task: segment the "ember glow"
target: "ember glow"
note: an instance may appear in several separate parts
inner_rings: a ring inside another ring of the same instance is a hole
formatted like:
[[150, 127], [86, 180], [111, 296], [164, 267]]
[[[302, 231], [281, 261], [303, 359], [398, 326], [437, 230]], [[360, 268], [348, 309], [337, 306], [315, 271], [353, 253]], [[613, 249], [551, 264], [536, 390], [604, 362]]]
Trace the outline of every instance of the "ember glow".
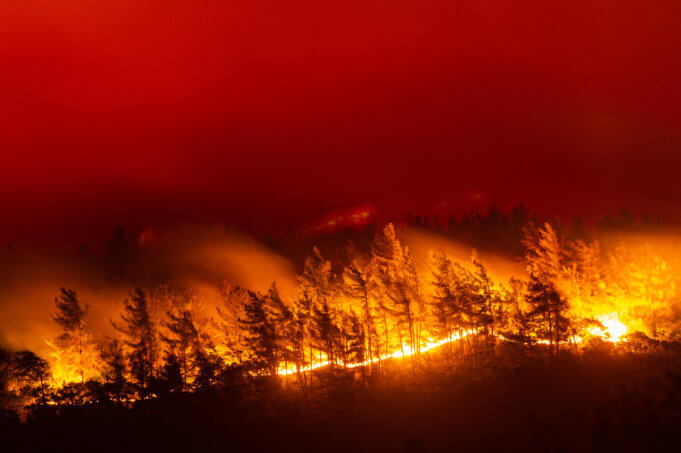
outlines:
[[603, 328], [595, 327], [588, 330], [591, 335], [598, 336], [608, 341], [617, 342], [628, 332], [628, 327], [618, 320], [617, 314], [609, 314], [596, 317], [603, 326]]

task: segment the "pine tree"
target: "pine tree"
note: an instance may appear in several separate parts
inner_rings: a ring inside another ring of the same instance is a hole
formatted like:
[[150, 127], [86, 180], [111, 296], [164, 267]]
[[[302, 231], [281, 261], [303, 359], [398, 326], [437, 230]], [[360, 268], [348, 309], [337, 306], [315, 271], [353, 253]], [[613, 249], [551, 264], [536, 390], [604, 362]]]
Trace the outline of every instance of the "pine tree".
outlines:
[[275, 328], [267, 314], [266, 307], [266, 299], [263, 295], [249, 291], [249, 298], [245, 304], [243, 317], [238, 319], [244, 331], [245, 343], [248, 347], [248, 353], [247, 358], [255, 372], [265, 371], [271, 376], [275, 376], [278, 370], [277, 353], [277, 340]]
[[504, 337], [515, 342], [525, 346], [531, 345], [533, 341], [531, 335], [532, 328], [530, 316], [525, 312], [521, 306], [521, 300], [522, 296], [525, 291], [526, 282], [522, 280], [512, 277], [509, 282], [508, 287], [504, 294], [507, 318], [501, 333]]
[[296, 350], [303, 349], [303, 362], [314, 365], [315, 359], [315, 353], [311, 338], [311, 324], [314, 310], [325, 302], [328, 309], [333, 310], [333, 301], [337, 294], [338, 289], [336, 285], [330, 262], [323, 257], [318, 249], [314, 246], [312, 255], [307, 257], [302, 275], [298, 276], [298, 283], [293, 301], [293, 311], [296, 322], [296, 327], [299, 331], [297, 338], [301, 339], [303, 344], [295, 347]]
[[183, 386], [187, 387], [187, 384], [193, 380], [195, 370], [192, 362], [192, 358], [197, 357], [200, 353], [199, 335], [193, 320], [193, 313], [187, 310], [180, 310], [177, 314], [170, 311], [167, 313], [168, 321], [164, 323], [165, 327], [169, 330], [170, 334], [166, 335], [162, 334], [161, 338], [165, 343], [169, 345], [169, 349], [176, 358], [181, 368]]
[[353, 253], [350, 263], [345, 268], [343, 274], [343, 289], [344, 295], [352, 300], [359, 301], [359, 305], [361, 314], [360, 324], [363, 328], [363, 336], [366, 342], [364, 348], [368, 353], [368, 358], [373, 368], [374, 358], [380, 357], [380, 352], [378, 345], [374, 311], [370, 298], [371, 284], [369, 272], [370, 267], [368, 263], [361, 263], [359, 258]]
[[296, 336], [294, 314], [287, 304], [282, 300], [276, 283], [272, 283], [265, 297], [265, 306], [266, 314], [274, 329], [274, 333], [276, 341], [276, 359], [277, 363], [283, 362], [284, 369], [288, 369], [288, 364], [300, 360], [299, 353], [296, 345], [297, 334]]
[[94, 378], [98, 376], [101, 368], [100, 356], [88, 330], [85, 319], [88, 310], [87, 306], [81, 307], [76, 291], [61, 288], [61, 295], [55, 299], [55, 305], [58, 311], [52, 315], [54, 321], [62, 330], [62, 334], [49, 343], [55, 350], [52, 355], [55, 359], [55, 376], [65, 382], [73, 382], [79, 379], [82, 385], [89, 378]]
[[[447, 338], [451, 339], [454, 329], [461, 325], [457, 324], [459, 309], [455, 283], [456, 279], [452, 263], [441, 249], [432, 254], [430, 259], [431, 265], [432, 284], [434, 289], [434, 293], [430, 302], [431, 316], [433, 327], [432, 329], [436, 339], [443, 339]], [[452, 353], [452, 345], [450, 341], [448, 351], [448, 358]]]
[[126, 369], [125, 358], [123, 348], [119, 340], [114, 338], [107, 343], [102, 351], [102, 355], [105, 365], [105, 369], [104, 376], [105, 382], [113, 384], [121, 384], [125, 383], [125, 377]]
[[131, 298], [124, 301], [124, 312], [121, 316], [121, 323], [111, 322], [114, 328], [123, 335], [126, 348], [126, 354], [132, 376], [140, 387], [148, 388], [154, 376], [158, 354], [158, 344], [154, 327], [149, 315], [147, 294], [140, 288], [135, 288], [131, 293]]
[[496, 319], [495, 301], [498, 305], [497, 295], [487, 271], [486, 267], [474, 256], [473, 263], [475, 268], [474, 281], [474, 292], [472, 302], [472, 312], [474, 317], [473, 321], [477, 330], [483, 334], [485, 351], [491, 356], [493, 356], [496, 337], [494, 335], [494, 330]]
[[334, 368], [343, 356], [342, 332], [338, 325], [337, 325], [326, 301], [322, 301], [319, 305], [315, 306], [313, 310], [310, 331], [311, 341], [314, 348], [323, 352], [331, 367]]
[[377, 287], [379, 291], [378, 302], [380, 307], [394, 322], [394, 329], [397, 333], [401, 350], [405, 353], [404, 342], [407, 341], [409, 349], [413, 355], [412, 362], [414, 366], [418, 360], [418, 352], [420, 345], [421, 316], [424, 308], [423, 302], [420, 292], [420, 284], [415, 265], [407, 247], [403, 247], [397, 238], [392, 224], [388, 224], [376, 238], [372, 250], [372, 262], [376, 267]]
[[177, 356], [174, 352], [170, 351], [165, 354], [164, 361], [159, 374], [159, 380], [162, 385], [164, 392], [170, 392], [181, 391], [184, 387], [184, 380], [182, 366]]
[[203, 348], [196, 348], [194, 352], [192, 359], [196, 372], [194, 384], [197, 389], [205, 389], [215, 385], [222, 370], [222, 362], [217, 354]]
[[104, 364], [104, 391], [113, 394], [117, 402], [120, 400], [124, 392], [124, 389], [127, 383], [126, 378], [126, 366], [125, 355], [123, 350], [123, 346], [118, 339], [114, 338], [106, 343], [101, 353]]
[[40, 390], [41, 400], [46, 402], [45, 383], [49, 376], [50, 369], [48, 362], [29, 350], [21, 350], [13, 354], [11, 358], [11, 374], [20, 382], [24, 385], [24, 389], [28, 390], [38, 385]]
[[248, 291], [240, 287], [234, 287], [227, 285], [222, 290], [220, 294], [221, 304], [216, 308], [219, 318], [217, 326], [222, 339], [221, 343], [225, 350], [225, 354], [229, 363], [233, 363], [242, 364], [245, 346], [241, 327], [238, 320], [244, 316], [243, 310], [249, 297]]
[[[362, 324], [361, 318], [352, 310], [346, 317], [346, 327], [343, 329], [348, 339], [347, 344], [348, 344], [346, 354], [345, 362], [355, 364], [359, 363], [362, 364], [367, 360], [366, 347], [367, 343], [365, 338], [366, 332]], [[363, 364], [361, 369], [364, 369]]]
[[453, 284], [455, 299], [455, 305], [453, 311], [453, 320], [459, 335], [460, 340], [460, 356], [465, 359], [465, 348], [464, 343], [468, 345], [469, 354], [473, 352], [473, 346], [470, 333], [477, 333], [479, 328], [476, 307], [476, 301], [479, 297], [477, 279], [473, 273], [458, 262], [452, 262], [452, 270]]
[[548, 341], [552, 352], [558, 352], [560, 343], [565, 337], [568, 330], [568, 318], [566, 317], [567, 303], [553, 286], [546, 283], [533, 275], [530, 279], [527, 289], [526, 301], [533, 307], [529, 315], [539, 320], [538, 327], [534, 330], [541, 338]]
[[561, 238], [548, 222], [536, 234], [528, 233], [523, 242], [526, 248], [526, 257], [527, 269], [530, 276], [527, 292], [526, 300], [532, 307], [531, 315], [539, 319], [540, 325], [540, 332], [548, 341], [552, 352], [558, 352], [561, 341], [565, 338], [569, 329], [569, 322], [567, 316], [568, 302], [559, 291], [565, 260], [565, 254]]

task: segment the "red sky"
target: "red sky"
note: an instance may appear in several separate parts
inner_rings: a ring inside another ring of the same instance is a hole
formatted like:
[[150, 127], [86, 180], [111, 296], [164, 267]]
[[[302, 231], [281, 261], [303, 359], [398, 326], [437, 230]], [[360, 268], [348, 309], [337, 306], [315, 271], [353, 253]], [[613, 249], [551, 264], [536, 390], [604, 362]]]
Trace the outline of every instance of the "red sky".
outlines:
[[260, 231], [321, 216], [330, 211], [369, 203], [387, 212], [434, 208], [444, 202], [457, 210], [477, 203], [513, 204], [522, 202], [550, 214], [594, 213], [626, 207], [675, 217], [681, 202], [681, 3], [676, 0], [575, 0], [568, 2], [538, 0], [386, 1], [142, 0], [4, 0], [0, 8], [0, 209], [0, 241], [74, 242], [106, 238], [117, 223], [136, 227], [176, 222], [228, 221]]

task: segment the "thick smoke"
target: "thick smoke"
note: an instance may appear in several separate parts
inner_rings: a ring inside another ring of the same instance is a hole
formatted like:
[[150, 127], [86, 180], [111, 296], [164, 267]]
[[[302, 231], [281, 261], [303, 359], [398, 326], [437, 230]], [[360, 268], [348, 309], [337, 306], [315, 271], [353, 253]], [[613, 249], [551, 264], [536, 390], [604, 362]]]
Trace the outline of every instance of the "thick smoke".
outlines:
[[448, 238], [440, 234], [425, 232], [421, 230], [405, 229], [399, 233], [401, 239], [410, 249], [415, 259], [417, 266], [424, 276], [429, 272], [428, 263], [430, 253], [441, 248], [449, 258], [456, 261], [465, 266], [471, 265], [473, 256], [486, 266], [490, 276], [495, 282], [506, 283], [511, 277], [524, 278], [526, 273], [520, 257], [513, 259], [502, 253], [495, 253], [488, 250], [478, 250], [465, 243]]
[[277, 282], [284, 296], [289, 295], [295, 283], [295, 274], [291, 263], [248, 236], [219, 227], [187, 227], [161, 231], [147, 231], [143, 236], [133, 237], [120, 236], [109, 244], [107, 251], [99, 255], [90, 254], [83, 250], [76, 253], [47, 250], [17, 251], [9, 249], [1, 255], [0, 264], [0, 345], [10, 349], [28, 348], [46, 356], [52, 350], [44, 341], [59, 334], [50, 314], [55, 311], [54, 300], [61, 287], [76, 289], [81, 303], [89, 305], [88, 324], [96, 339], [102, 339], [113, 332], [108, 319], [118, 318], [124, 300], [132, 288], [138, 285], [146, 286], [153, 282], [161, 282], [176, 288], [186, 288], [195, 292], [210, 316], [217, 303], [220, 289], [226, 284], [242, 286], [253, 290], [264, 291], [273, 281]]

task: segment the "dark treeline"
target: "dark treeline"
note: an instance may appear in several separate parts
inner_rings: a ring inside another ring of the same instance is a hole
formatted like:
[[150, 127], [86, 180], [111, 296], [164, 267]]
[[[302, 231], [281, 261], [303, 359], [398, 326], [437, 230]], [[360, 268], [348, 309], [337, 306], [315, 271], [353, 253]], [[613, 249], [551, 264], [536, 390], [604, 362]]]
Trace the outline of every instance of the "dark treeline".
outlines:
[[[480, 250], [486, 250], [515, 257], [524, 255], [522, 241], [527, 225], [542, 225], [548, 221], [573, 239], [592, 240], [597, 234], [626, 233], [663, 231], [667, 226], [659, 216], [652, 216], [647, 213], [636, 215], [624, 209], [614, 214], [606, 214], [592, 225], [587, 225], [581, 215], [565, 221], [555, 218], [550, 218], [533, 213], [529, 208], [521, 204], [508, 211], [501, 210], [495, 206], [491, 206], [484, 212], [472, 210], [461, 215], [450, 214], [443, 217], [420, 213], [410, 213], [405, 219], [391, 219], [392, 223], [436, 234]], [[345, 245], [350, 240], [360, 248], [369, 248], [381, 226], [371, 222], [327, 232], [322, 235], [296, 235], [291, 232], [281, 237], [265, 236], [264, 241], [274, 250], [290, 258], [302, 268], [308, 250], [315, 246], [324, 251], [332, 262], [342, 262], [345, 255]]]

